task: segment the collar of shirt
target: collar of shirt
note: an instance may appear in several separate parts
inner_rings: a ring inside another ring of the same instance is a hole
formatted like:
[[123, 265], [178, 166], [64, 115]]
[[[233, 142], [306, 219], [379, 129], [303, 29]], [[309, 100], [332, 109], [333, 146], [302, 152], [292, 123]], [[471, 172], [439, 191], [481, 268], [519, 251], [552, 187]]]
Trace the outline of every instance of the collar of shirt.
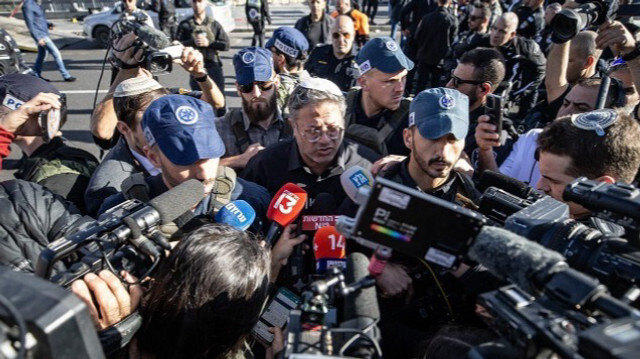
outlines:
[[445, 182], [445, 183], [436, 188], [427, 191], [423, 190], [419, 187], [415, 181], [411, 176], [409, 172], [408, 167], [409, 157], [401, 163], [400, 174], [404, 182], [407, 186], [415, 188], [421, 192], [429, 194], [434, 196], [440, 198], [446, 199], [451, 192], [451, 191], [455, 189], [453, 185], [457, 176], [456, 177], [455, 172], [451, 171], [449, 176]]
[[[348, 159], [348, 152], [343, 141], [340, 146], [332, 164], [322, 175], [318, 176], [318, 181], [331, 177], [334, 175], [340, 174], [344, 171], [346, 163]], [[301, 169], [310, 174], [315, 175], [302, 159], [295, 139], [293, 139], [289, 152], [288, 170], [289, 172]]]
[[[276, 109], [276, 112], [275, 121], [272, 122], [266, 130], [267, 131], [275, 126], [278, 126], [278, 129], [282, 129], [284, 126], [284, 120], [281, 113], [279, 109]], [[242, 113], [245, 132], [246, 130], [247, 132], [252, 125], [256, 127], [258, 127], [264, 130], [265, 129], [260, 126], [252, 124], [248, 118], [243, 108], [241, 111]]]
[[129, 148], [129, 149], [131, 153], [134, 157], [144, 168], [150, 175], [155, 176], [160, 174], [161, 170], [155, 167], [146, 157], [141, 155], [136, 151], [130, 147]]

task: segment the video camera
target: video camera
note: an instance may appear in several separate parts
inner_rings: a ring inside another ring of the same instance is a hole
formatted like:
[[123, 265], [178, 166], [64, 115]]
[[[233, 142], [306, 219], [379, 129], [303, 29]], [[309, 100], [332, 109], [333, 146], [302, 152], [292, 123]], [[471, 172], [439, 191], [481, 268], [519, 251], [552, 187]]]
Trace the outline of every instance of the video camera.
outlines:
[[581, 31], [592, 26], [596, 27], [601, 25], [608, 20], [615, 20], [619, 6], [619, 0], [599, 0], [595, 1], [577, 0], [580, 5], [577, 9], [563, 9], [554, 17], [550, 25], [552, 30], [552, 41], [555, 43], [563, 43], [572, 39]]
[[[336, 227], [345, 235], [368, 247], [387, 247], [407, 255], [423, 259], [446, 268], [455, 268], [462, 260], [473, 260], [483, 265], [499, 278], [508, 278], [515, 284], [481, 295], [480, 303], [489, 311], [488, 324], [501, 334], [518, 357], [532, 357], [546, 350], [568, 358], [626, 357], [638, 349], [640, 338], [639, 312], [628, 304], [609, 295], [607, 288], [596, 279], [569, 267], [560, 254], [544, 248], [559, 248], [568, 258], [568, 262], [608, 280], [628, 280], [627, 293], [639, 293], [634, 284], [640, 276], [638, 261], [633, 248], [629, 247], [631, 253], [618, 251], [617, 244], [624, 240], [607, 238], [599, 232], [569, 219], [567, 205], [525, 187], [520, 197], [494, 188], [482, 199], [491, 202], [482, 207], [488, 217], [382, 178], [378, 178], [370, 190], [361, 190], [356, 198], [360, 208], [355, 219], [340, 217]], [[608, 186], [575, 185], [590, 182], [579, 178], [570, 189], [576, 197], [586, 198], [602, 207], [630, 208], [628, 193], [619, 190], [620, 185], [604, 190]], [[490, 223], [499, 224], [530, 237], [531, 241], [507, 230], [486, 225]], [[485, 357], [479, 352], [476, 357]]]
[[108, 268], [117, 275], [123, 268], [141, 279], [150, 275], [170, 247], [165, 235], [161, 232], [159, 226], [174, 222], [184, 214], [191, 215], [190, 209], [204, 197], [204, 189], [203, 184], [196, 180], [189, 180], [150, 201], [148, 205], [136, 200], [129, 200], [107, 211], [97, 220], [85, 223], [77, 232], [50, 243], [41, 253], [35, 268], [36, 275], [67, 288], [74, 280], [82, 278], [86, 274]]
[[[172, 46], [169, 38], [163, 32], [148, 26], [146, 23], [148, 16], [141, 12], [137, 12], [133, 14], [123, 13], [120, 19], [113, 24], [111, 28], [111, 36], [109, 50], [111, 52], [109, 59], [113, 66], [120, 68], [127, 68], [140, 66], [148, 70], [155, 75], [166, 74], [171, 72], [173, 67], [173, 60], [180, 58], [182, 46], [180, 45]], [[142, 54], [135, 65], [126, 64], [112, 52], [122, 53], [132, 47], [135, 48], [134, 55], [140, 49], [144, 50]], [[138, 38], [134, 43], [127, 47], [118, 49], [114, 47], [114, 43], [128, 33], [135, 33]]]

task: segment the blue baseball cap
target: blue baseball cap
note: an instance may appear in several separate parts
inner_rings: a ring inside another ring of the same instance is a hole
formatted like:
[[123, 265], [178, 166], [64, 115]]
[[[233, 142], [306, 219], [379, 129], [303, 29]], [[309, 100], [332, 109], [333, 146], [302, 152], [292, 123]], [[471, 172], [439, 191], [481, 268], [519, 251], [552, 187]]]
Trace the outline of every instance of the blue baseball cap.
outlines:
[[144, 113], [142, 120], [142, 129], [149, 146], [158, 145], [164, 155], [175, 165], [188, 166], [202, 159], [220, 158], [225, 152], [225, 147], [216, 129], [214, 120], [215, 116], [212, 107], [207, 103], [189, 96], [179, 95], [167, 95], [153, 101]]
[[469, 110], [468, 97], [455, 89], [443, 88], [432, 88], [420, 92], [413, 100], [410, 106], [409, 119], [409, 127], [416, 125], [422, 137], [433, 140], [440, 138], [445, 135], [451, 133], [459, 140], [464, 139], [468, 133], [469, 125]]
[[266, 42], [265, 48], [270, 50], [272, 46], [281, 52], [293, 58], [299, 58], [301, 55], [306, 54], [309, 48], [309, 43], [303, 34], [298, 30], [292, 27], [283, 27], [278, 28], [274, 31], [273, 36]]
[[414, 63], [408, 58], [405, 55], [394, 40], [389, 37], [381, 37], [371, 39], [361, 48], [356, 57], [356, 61], [360, 69], [360, 74], [362, 75], [374, 68], [386, 73], [394, 73], [405, 69], [409, 71], [414, 68]]
[[273, 59], [270, 51], [261, 47], [249, 47], [241, 50], [233, 56], [233, 60], [236, 76], [236, 80], [239, 85], [249, 85], [256, 81], [270, 81], [274, 70]]

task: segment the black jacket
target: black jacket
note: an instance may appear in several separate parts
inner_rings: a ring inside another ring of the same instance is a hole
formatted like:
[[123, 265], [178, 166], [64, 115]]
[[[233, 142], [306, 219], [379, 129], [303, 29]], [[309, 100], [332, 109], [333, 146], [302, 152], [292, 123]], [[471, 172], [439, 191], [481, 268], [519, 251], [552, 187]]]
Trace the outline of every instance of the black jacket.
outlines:
[[[222, 63], [217, 52], [229, 50], [230, 42], [228, 35], [220, 24], [216, 20], [211, 17], [207, 16], [201, 24], [196, 24], [193, 16], [184, 20], [179, 24], [176, 36], [176, 39], [181, 42], [184, 46], [188, 46], [193, 47], [203, 53], [204, 61], [209, 63], [213, 62], [218, 63], [221, 67]], [[195, 36], [196, 32], [204, 32], [209, 40], [209, 47], [197, 47], [195, 44]]]
[[418, 26], [419, 21], [427, 14], [437, 9], [437, 5], [435, 0], [411, 0], [408, 4], [404, 5], [400, 13], [401, 29], [404, 30], [410, 30], [410, 38], [414, 35]]
[[458, 22], [451, 8], [440, 7], [434, 11], [429, 13], [422, 18], [414, 36], [413, 44], [410, 48], [410, 57], [416, 60], [418, 66], [425, 65], [438, 65], [444, 57], [457, 35]]
[[[546, 67], [546, 59], [539, 46], [535, 41], [517, 36], [505, 46], [498, 48], [506, 60], [506, 68], [505, 81], [510, 81], [514, 84], [510, 96], [512, 98], [516, 98], [536, 93], [537, 89], [544, 79]], [[532, 106], [532, 104], [522, 104]]]
[[334, 20], [329, 14], [325, 13], [322, 20], [321, 27], [322, 33], [321, 38], [317, 39], [313, 39], [309, 37], [308, 31], [311, 23], [311, 15], [308, 15], [301, 18], [295, 23], [294, 27], [302, 33], [307, 39], [309, 43], [309, 53], [318, 45], [325, 44], [331, 44], [331, 28], [333, 24]]
[[54, 194], [37, 184], [21, 180], [12, 180], [0, 182], [0, 265], [6, 265], [15, 270], [26, 272], [33, 272], [41, 250], [51, 242], [64, 236], [85, 221], [80, 214], [79, 210], [71, 203]]

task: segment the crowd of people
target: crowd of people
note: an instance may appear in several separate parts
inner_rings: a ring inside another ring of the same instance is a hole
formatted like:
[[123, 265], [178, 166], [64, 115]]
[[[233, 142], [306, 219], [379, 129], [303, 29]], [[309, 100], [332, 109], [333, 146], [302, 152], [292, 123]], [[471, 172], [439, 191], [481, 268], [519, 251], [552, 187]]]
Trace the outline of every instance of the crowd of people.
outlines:
[[[358, 207], [341, 186], [341, 175], [353, 166], [474, 211], [482, 195], [476, 187], [479, 176], [487, 170], [503, 173], [563, 202], [563, 189], [579, 176], [607, 183], [637, 183], [640, 160], [640, 28], [629, 19], [608, 19], [600, 25], [587, 27], [568, 40], [555, 37], [552, 19], [578, 3], [537, 0], [507, 1], [398, 0], [390, 2], [391, 37], [373, 37], [369, 30], [378, 9], [378, 0], [361, 4], [338, 0], [330, 13], [325, 0], [308, 0], [310, 14], [299, 19], [293, 27], [278, 27], [265, 43], [264, 20], [270, 21], [267, 0], [247, 0], [247, 15], [256, 33], [252, 45], [233, 53], [233, 79], [242, 107], [230, 109], [225, 94], [220, 52], [229, 51], [229, 38], [221, 26], [204, 12], [204, 0], [192, 0], [193, 16], [177, 24], [170, 12], [162, 16], [161, 30], [184, 46], [179, 61], [192, 89], [174, 89], [158, 82], [140, 62], [134, 32], [115, 39], [112, 54], [118, 64], [110, 89], [92, 112], [89, 128], [98, 147], [109, 151], [101, 160], [65, 141], [62, 131], [43, 137], [42, 118], [66, 120], [67, 106], [64, 95], [40, 75], [46, 50], [53, 54], [65, 81], [74, 81], [47, 33], [46, 19], [34, 0], [26, 0], [23, 9], [40, 52], [31, 72], [18, 51], [9, 53], [0, 67], [0, 157], [6, 157], [13, 142], [23, 153], [15, 179], [0, 184], [0, 264], [32, 274], [41, 249], [130, 198], [146, 202], [193, 178], [204, 183], [205, 196], [191, 211], [207, 223], [182, 237], [149, 281], [139, 282], [129, 274], [104, 271], [77, 280], [70, 288], [86, 303], [98, 331], [109, 328], [138, 310], [144, 319], [136, 338], [119, 354], [128, 357], [273, 357], [282, 351], [282, 328], [271, 328], [275, 341], [264, 349], [249, 336], [268, 298], [278, 286], [300, 293], [292, 278], [289, 257], [301, 247], [308, 262], [312, 233], [303, 233], [291, 223], [270, 249], [261, 239], [272, 224], [267, 214], [271, 200], [286, 183], [295, 183], [307, 192], [309, 209], [317, 197], [329, 195], [336, 203], [331, 215], [355, 216]], [[478, 264], [463, 265], [454, 271], [429, 267], [416, 258], [394, 253], [382, 273], [375, 277], [383, 353], [390, 358], [445, 358], [468, 351], [470, 347], [496, 338], [476, 314], [475, 296], [504, 284]], [[244, 200], [256, 211], [256, 219], [247, 231], [210, 223], [221, 207], [233, 200]], [[583, 206], [567, 201], [571, 217], [594, 228], [620, 236], [621, 228], [595, 217]], [[500, 132], [488, 102], [497, 96], [502, 104]], [[345, 251], [371, 253], [369, 249], [347, 242]], [[129, 12], [140, 11], [130, 0]], [[426, 227], [438, 218], [424, 218]]]

